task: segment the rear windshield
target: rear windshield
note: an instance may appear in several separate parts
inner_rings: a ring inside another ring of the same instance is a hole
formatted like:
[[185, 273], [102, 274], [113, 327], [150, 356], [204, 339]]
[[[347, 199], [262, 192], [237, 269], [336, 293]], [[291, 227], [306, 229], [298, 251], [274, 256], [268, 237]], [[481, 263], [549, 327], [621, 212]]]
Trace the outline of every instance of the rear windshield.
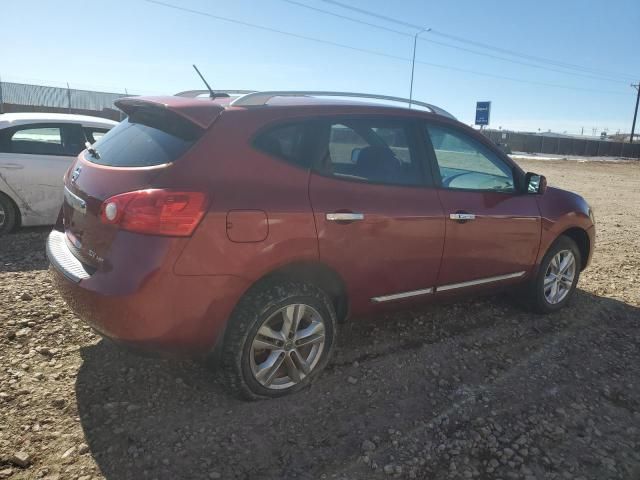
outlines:
[[129, 117], [116, 126], [103, 136], [93, 145], [93, 150], [85, 152], [85, 159], [98, 164], [119, 167], [141, 167], [159, 165], [173, 162], [186, 152], [202, 133], [199, 128], [185, 120], [162, 109], [143, 109], [131, 113]]

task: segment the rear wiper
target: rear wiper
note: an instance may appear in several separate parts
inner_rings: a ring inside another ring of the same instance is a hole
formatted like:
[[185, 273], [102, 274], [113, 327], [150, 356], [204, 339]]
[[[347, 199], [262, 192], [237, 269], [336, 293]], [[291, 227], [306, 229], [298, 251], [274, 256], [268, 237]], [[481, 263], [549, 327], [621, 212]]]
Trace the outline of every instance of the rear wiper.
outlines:
[[99, 159], [100, 159], [100, 156], [98, 152], [92, 145], [89, 141], [86, 141], [85, 144], [84, 144], [87, 150], [94, 158]]

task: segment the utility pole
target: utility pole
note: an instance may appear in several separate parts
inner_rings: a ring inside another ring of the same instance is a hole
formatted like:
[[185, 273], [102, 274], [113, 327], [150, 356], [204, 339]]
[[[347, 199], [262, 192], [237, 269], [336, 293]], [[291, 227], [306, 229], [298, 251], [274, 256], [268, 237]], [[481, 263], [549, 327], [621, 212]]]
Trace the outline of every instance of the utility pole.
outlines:
[[636, 121], [638, 112], [638, 108], [640, 101], [640, 82], [637, 84], [632, 84], [630, 85], [638, 91], [637, 95], [635, 108], [631, 132], [630, 143], [633, 143], [633, 137], [634, 137]]
[[411, 77], [410, 86], [409, 105], [410, 109], [412, 105], [412, 96], [414, 77], [416, 50], [418, 36], [423, 33], [432, 30], [429, 28], [425, 29], [422, 29], [414, 35], [413, 54], [412, 62]]

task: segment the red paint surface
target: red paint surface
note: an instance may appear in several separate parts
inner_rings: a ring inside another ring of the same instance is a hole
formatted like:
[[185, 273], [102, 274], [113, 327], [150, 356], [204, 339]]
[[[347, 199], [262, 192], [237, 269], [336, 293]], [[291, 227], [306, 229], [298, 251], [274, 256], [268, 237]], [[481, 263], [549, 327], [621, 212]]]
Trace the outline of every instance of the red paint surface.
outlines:
[[[358, 315], [405, 303], [375, 304], [370, 298], [520, 271], [533, 272], [551, 243], [567, 229], [575, 227], [587, 231], [592, 245], [595, 235], [585, 202], [576, 195], [551, 188], [543, 195], [462, 192], [426, 187], [398, 187], [352, 182], [320, 175], [259, 152], [250, 145], [253, 135], [264, 126], [285, 119], [347, 114], [399, 116], [456, 125], [512, 163], [480, 134], [451, 120], [420, 111], [363, 105], [293, 104], [256, 108], [222, 107], [206, 100], [169, 98], [141, 100], [160, 103], [200, 125], [213, 125], [183, 157], [169, 165], [147, 168], [111, 168], [86, 161], [82, 154], [72, 168], [80, 164], [83, 170], [75, 185], [66, 180], [67, 188], [86, 200], [88, 215], [81, 216], [65, 205], [64, 226], [103, 261], [78, 253], [80, 259], [97, 268], [96, 274], [76, 284], [54, 272], [59, 289], [74, 311], [103, 335], [141, 347], [192, 353], [205, 353], [219, 341], [233, 308], [251, 285], [274, 270], [296, 263], [321, 264], [331, 269], [344, 283], [351, 315]], [[191, 238], [160, 237], [126, 232], [98, 221], [100, 203], [113, 194], [144, 188], [186, 189], [206, 192], [211, 199], [209, 210]], [[365, 220], [346, 224], [326, 221], [325, 214], [340, 211], [363, 213]], [[476, 220], [462, 224], [449, 220], [449, 214], [461, 210], [476, 214]], [[476, 290], [469, 287], [454, 292], [463, 296]], [[438, 298], [437, 292], [411, 301]]]

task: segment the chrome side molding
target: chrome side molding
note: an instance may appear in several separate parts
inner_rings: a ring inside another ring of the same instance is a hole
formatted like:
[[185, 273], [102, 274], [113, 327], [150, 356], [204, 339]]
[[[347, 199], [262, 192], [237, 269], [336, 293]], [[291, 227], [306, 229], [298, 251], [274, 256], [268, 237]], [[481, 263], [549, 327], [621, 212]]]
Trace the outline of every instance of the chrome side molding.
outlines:
[[514, 273], [484, 278], [463, 282], [451, 284], [440, 286], [435, 289], [438, 291], [445, 291], [472, 286], [495, 282], [509, 279], [516, 278], [523, 276], [527, 272], [523, 271]]
[[405, 298], [433, 293], [433, 288], [427, 288], [425, 289], [417, 290], [388, 295], [376, 297], [374, 297], [371, 299], [373, 302], [380, 303]]
[[527, 271], [521, 271], [519, 272], [489, 277], [463, 282], [445, 285], [436, 287], [404, 292], [370, 298], [372, 302], [379, 303], [407, 298], [434, 293], [434, 292], [445, 291], [485, 284], [524, 276]]

